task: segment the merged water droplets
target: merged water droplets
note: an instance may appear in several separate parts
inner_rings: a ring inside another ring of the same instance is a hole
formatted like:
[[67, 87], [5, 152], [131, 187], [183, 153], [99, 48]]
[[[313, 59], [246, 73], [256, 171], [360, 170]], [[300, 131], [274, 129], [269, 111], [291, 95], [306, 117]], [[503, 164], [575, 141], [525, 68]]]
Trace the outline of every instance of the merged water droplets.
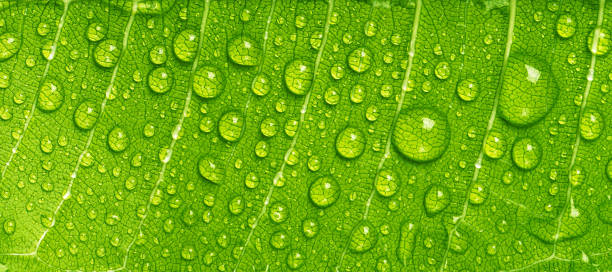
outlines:
[[530, 170], [534, 168], [539, 164], [541, 157], [541, 153], [540, 146], [534, 139], [530, 138], [522, 138], [515, 142], [512, 148], [512, 157], [515, 164], [520, 168], [526, 170]]
[[349, 67], [354, 71], [358, 73], [362, 73], [366, 71], [371, 67], [372, 63], [372, 53], [368, 49], [364, 48], [357, 48], [348, 54], [347, 60]]
[[359, 157], [363, 152], [365, 148], [366, 140], [364, 135], [361, 131], [356, 128], [348, 127], [341, 131], [338, 135], [336, 139], [335, 146], [337, 151], [339, 155], [347, 159], [353, 159]]
[[148, 78], [148, 84], [151, 90], [157, 93], [163, 93], [168, 92], [171, 88], [173, 83], [173, 79], [171, 74], [168, 69], [164, 67], [160, 67], [153, 70], [149, 73]]
[[63, 92], [60, 86], [57, 81], [53, 80], [48, 80], [41, 84], [38, 96], [38, 101], [37, 105], [41, 110], [49, 112], [56, 110], [63, 104], [64, 98]]
[[526, 57], [521, 56], [509, 58], [507, 68], [503, 76], [504, 81], [499, 99], [499, 109], [501, 117], [510, 123], [516, 126], [528, 126], [533, 124], [542, 119], [552, 108], [557, 97], [558, 91], [549, 64], [534, 57]]
[[351, 234], [349, 244], [349, 249], [354, 252], [358, 253], [362, 253], [368, 251], [373, 248], [376, 244], [378, 239], [378, 235], [376, 230], [372, 224], [368, 220], [363, 220], [354, 228]]
[[107, 68], [113, 67], [116, 65], [119, 58], [121, 49], [118, 46], [117, 41], [113, 40], [105, 40], [96, 46], [94, 50], [94, 58], [97, 64], [102, 67]]
[[216, 97], [224, 90], [225, 86], [225, 77], [223, 73], [217, 68], [212, 66], [203, 66], [197, 70], [194, 74], [193, 79], [193, 89], [197, 95], [203, 98], [212, 98]]
[[245, 121], [243, 117], [240, 113], [233, 111], [226, 113], [220, 118], [218, 126], [221, 137], [229, 142], [233, 142], [237, 141], [241, 137], [244, 124]]
[[20, 47], [20, 40], [19, 38], [16, 34], [9, 32], [1, 35], [0, 36], [0, 61], [3, 61], [8, 59], [18, 52]]
[[246, 36], [242, 35], [232, 39], [228, 45], [228, 55], [233, 62], [240, 65], [247, 66], [256, 66], [260, 60], [261, 50], [256, 42], [252, 39]]
[[317, 179], [310, 185], [309, 190], [309, 196], [311, 200], [316, 206], [321, 208], [325, 208], [331, 205], [336, 202], [340, 195], [340, 187], [337, 182], [333, 177], [329, 176], [325, 176]]
[[173, 49], [176, 56], [179, 60], [186, 62], [190, 62], [194, 61], [197, 53], [198, 41], [198, 35], [196, 31], [191, 29], [187, 29], [180, 32], [175, 38], [173, 45]]
[[450, 139], [450, 131], [446, 116], [436, 110], [429, 108], [415, 108], [408, 110], [403, 110], [398, 117], [396, 125], [392, 133], [392, 142], [401, 154], [412, 160], [419, 162], [425, 162], [434, 160], [438, 158], [443, 154], [447, 147]]
[[310, 63], [303, 60], [292, 60], [285, 68], [284, 75], [285, 83], [290, 92], [297, 95], [302, 95], [306, 94], [312, 85], [314, 76], [313, 69]]
[[125, 150], [128, 146], [129, 144], [129, 140], [128, 136], [125, 131], [121, 128], [119, 127], [114, 127], [109, 133], [107, 137], [109, 147], [114, 151], [117, 152], [121, 152]]

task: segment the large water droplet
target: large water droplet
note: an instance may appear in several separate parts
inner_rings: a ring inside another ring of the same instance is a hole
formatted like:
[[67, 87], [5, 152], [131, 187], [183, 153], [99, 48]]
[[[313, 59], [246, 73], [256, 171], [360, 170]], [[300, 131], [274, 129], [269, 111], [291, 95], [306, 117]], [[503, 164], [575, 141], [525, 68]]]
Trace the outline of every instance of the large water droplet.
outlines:
[[8, 32], [10, 33], [5, 33], [1, 35], [0, 36], [0, 61], [3, 61], [11, 57], [16, 53], [19, 51], [20, 45], [20, 40], [19, 38], [16, 34]]
[[336, 202], [339, 197], [341, 192], [340, 187], [334, 178], [330, 176], [325, 176], [317, 179], [310, 185], [309, 190], [309, 196], [312, 202], [317, 206], [321, 208], [325, 208], [331, 205]]
[[571, 15], [567, 14], [564, 14], [559, 17], [557, 21], [556, 30], [558, 35], [563, 38], [568, 38], [574, 35], [574, 34], [576, 30], [576, 22]]
[[187, 29], [180, 32], [176, 37], [173, 43], [174, 52], [178, 59], [185, 62], [191, 62], [195, 59], [197, 52], [198, 43], [197, 32], [191, 29]]
[[108, 68], [112, 67], [116, 65], [120, 55], [120, 49], [116, 40], [106, 40], [97, 45], [94, 51], [94, 58], [97, 64], [104, 68]]
[[228, 45], [228, 54], [230, 58], [234, 63], [245, 66], [256, 66], [259, 62], [259, 57], [261, 53], [261, 50], [256, 42], [252, 39], [246, 36], [241, 35], [232, 39]]
[[364, 48], [359, 48], [354, 50], [348, 55], [347, 60], [349, 67], [354, 71], [358, 73], [362, 73], [366, 71], [371, 67], [372, 61], [372, 54], [368, 49]]
[[436, 110], [428, 108], [416, 108], [402, 111], [399, 116], [392, 136], [392, 140], [395, 146], [403, 155], [412, 160], [419, 162], [431, 161], [440, 157], [445, 151], [448, 145], [450, 137], [450, 131], [446, 116]]
[[62, 105], [64, 100], [64, 96], [61, 88], [58, 83], [54, 80], [48, 80], [42, 84], [40, 88], [38, 99], [38, 106], [41, 110], [49, 112], [56, 110]]
[[171, 74], [168, 69], [164, 67], [160, 67], [155, 69], [149, 73], [148, 78], [148, 84], [151, 90], [157, 93], [165, 93], [171, 89], [173, 83], [173, 79]]
[[425, 194], [424, 201], [425, 210], [430, 217], [440, 212], [446, 208], [450, 203], [451, 199], [450, 197], [450, 193], [447, 188], [441, 185], [437, 184], [432, 184], [427, 190]]
[[552, 108], [557, 97], [558, 91], [549, 64], [534, 57], [523, 57], [509, 58], [506, 71], [503, 76], [504, 81], [499, 99], [499, 108], [501, 117], [510, 123], [516, 126], [526, 126], [531, 125], [542, 119]]
[[512, 151], [512, 157], [515, 164], [520, 168], [526, 170], [530, 170], [536, 167], [540, 160], [541, 156], [541, 152], [539, 144], [535, 140], [531, 138], [523, 138], [516, 141], [513, 146]]
[[302, 60], [293, 60], [292, 62], [288, 63], [285, 69], [284, 73], [285, 83], [288, 89], [293, 93], [297, 95], [302, 95], [306, 94], [311, 87], [314, 75], [310, 63]]
[[217, 96], [224, 90], [225, 86], [225, 76], [218, 68], [210, 66], [203, 66], [196, 71], [193, 77], [193, 89], [197, 95], [203, 98], [213, 98]]
[[594, 140], [598, 138], [601, 134], [605, 126], [605, 123], [602, 116], [595, 109], [587, 108], [583, 113], [581, 117], [579, 125], [580, 131], [581, 136], [586, 140]]
[[574, 206], [573, 200], [571, 199], [570, 207], [564, 211], [560, 219], [559, 220], [553, 219], [532, 218], [529, 222], [529, 226], [527, 229], [532, 235], [546, 243], [556, 243], [561, 242], [581, 236], [590, 230], [590, 224], [591, 220], [589, 214], [584, 210]]
[[343, 157], [348, 159], [352, 159], [357, 157], [361, 155], [365, 148], [366, 140], [364, 135], [361, 131], [356, 128], [348, 127], [338, 134], [335, 145], [337, 152]]
[[128, 136], [123, 129], [119, 127], [114, 127], [109, 133], [107, 137], [108, 139], [108, 144], [111, 149], [116, 152], [120, 152], [125, 150], [128, 146], [129, 144], [129, 140]]
[[289, 211], [287, 207], [283, 204], [279, 202], [274, 202], [276, 203], [271, 204], [269, 210], [269, 216], [274, 222], [279, 223], [286, 221], [289, 216]]
[[378, 237], [377, 231], [371, 223], [367, 220], [363, 220], [354, 228], [351, 234], [349, 244], [349, 248], [353, 251], [357, 253], [362, 253], [367, 251], [373, 248], [376, 244]]
[[217, 184], [221, 183], [225, 175], [224, 169], [218, 165], [216, 161], [212, 158], [208, 157], [204, 157], [199, 160], [198, 164], [198, 168], [200, 175], [210, 182]]
[[[595, 28], [589, 35], [587, 40], [588, 44], [587, 44], [589, 51], [596, 55], [603, 55], [607, 53], [612, 45], [612, 38], [610, 33], [607, 29], [603, 28]], [[598, 45], [594, 46], [594, 38], [597, 32], [598, 35], [597, 44]]]
[[226, 113], [220, 118], [218, 126], [221, 137], [226, 140], [230, 142], [235, 142], [241, 137], [244, 123], [245, 121], [243, 117], [240, 113], [233, 111]]

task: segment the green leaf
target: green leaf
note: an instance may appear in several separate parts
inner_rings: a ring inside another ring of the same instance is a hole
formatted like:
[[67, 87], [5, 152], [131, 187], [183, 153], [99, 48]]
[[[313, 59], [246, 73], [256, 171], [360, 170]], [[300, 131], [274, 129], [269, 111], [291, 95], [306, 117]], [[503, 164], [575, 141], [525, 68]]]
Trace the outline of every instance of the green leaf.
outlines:
[[226, 1], [96, 0], [32, 1], [0, 0], [0, 265], [0, 271], [290, 271], [543, 271], [604, 271], [612, 269], [611, 118], [609, 87], [612, 82], [612, 5], [605, 0], [575, 1], [474, 1], [392, 0]]

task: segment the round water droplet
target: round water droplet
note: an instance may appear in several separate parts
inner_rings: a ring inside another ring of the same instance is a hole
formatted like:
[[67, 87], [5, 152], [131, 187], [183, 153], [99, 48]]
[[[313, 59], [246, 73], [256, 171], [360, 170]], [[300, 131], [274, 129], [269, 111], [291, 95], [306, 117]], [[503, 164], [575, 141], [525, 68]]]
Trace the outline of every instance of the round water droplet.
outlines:
[[287, 64], [284, 73], [285, 83], [290, 92], [297, 95], [302, 95], [306, 94], [311, 87], [314, 75], [311, 66], [308, 62], [301, 60], [295, 60]]
[[478, 205], [483, 203], [486, 199], [488, 195], [488, 194], [485, 189], [485, 188], [482, 184], [476, 183], [477, 184], [472, 184], [469, 195], [469, 200], [471, 204]]
[[215, 160], [209, 157], [204, 157], [199, 160], [198, 164], [198, 168], [200, 175], [210, 182], [217, 184], [221, 183], [225, 175], [224, 169], [220, 167]]
[[234, 63], [245, 66], [254, 66], [258, 64], [260, 60], [259, 58], [261, 53], [261, 50], [256, 42], [252, 39], [246, 36], [241, 35], [232, 39], [228, 45], [228, 54], [230, 58]]
[[238, 197], [235, 197], [231, 200], [230, 201], [228, 206], [229, 210], [232, 214], [237, 215], [241, 213], [244, 209], [245, 206], [244, 201], [242, 198], [243, 197], [236, 196]]
[[3, 227], [5, 233], [9, 235], [13, 234], [15, 232], [16, 224], [14, 220], [8, 220], [4, 222]]
[[94, 50], [94, 58], [97, 64], [101, 67], [108, 68], [112, 67], [116, 65], [120, 55], [120, 49], [116, 40], [105, 40], [96, 46]]
[[341, 192], [340, 187], [334, 178], [330, 176], [325, 176], [319, 178], [312, 183], [309, 188], [309, 196], [311, 200], [316, 206], [321, 208], [325, 208], [331, 205], [336, 202], [339, 197]]
[[241, 136], [245, 120], [241, 114], [237, 112], [232, 111], [225, 114], [220, 118], [218, 126], [221, 137], [226, 140], [230, 142], [234, 142], [238, 140]]
[[457, 95], [464, 101], [473, 101], [478, 95], [479, 88], [478, 87], [476, 80], [472, 79], [465, 79], [461, 81], [460, 81], [458, 85], [457, 86]]
[[149, 55], [150, 59], [153, 64], [160, 65], [166, 62], [167, 60], [167, 55], [166, 51], [167, 51], [165, 47], [160, 45], [156, 45], [150, 50]]
[[337, 88], [332, 86], [332, 87], [327, 88], [327, 89], [324, 94], [324, 98], [326, 103], [330, 105], [334, 105], [338, 104], [340, 100], [340, 96], [339, 92]]
[[8, 59], [18, 52], [20, 47], [20, 40], [19, 38], [16, 34], [8, 32], [10, 33], [5, 33], [1, 35], [0, 36], [0, 61], [4, 61], [4, 60]]
[[364, 87], [361, 85], [358, 84], [352, 87], [350, 92], [349, 97], [352, 103], [359, 104], [363, 102], [366, 96], [366, 94], [365, 87]]
[[582, 137], [586, 140], [595, 140], [601, 135], [603, 130], [605, 126], [605, 123], [602, 116], [595, 109], [587, 108], [583, 113], [579, 123], [580, 133]]
[[399, 116], [392, 136], [392, 140], [395, 146], [403, 155], [412, 160], [419, 162], [431, 161], [440, 157], [445, 151], [448, 145], [450, 137], [450, 131], [446, 116], [436, 110], [428, 108], [416, 108], [402, 111]]
[[425, 209], [428, 215], [432, 216], [440, 212], [445, 209], [449, 205], [451, 200], [450, 193], [447, 188], [441, 185], [437, 184], [432, 184], [427, 190], [425, 194], [424, 203]]
[[192, 246], [184, 246], [181, 251], [181, 255], [184, 260], [186, 260], [190, 261], [196, 258], [197, 254], [194, 247]]
[[391, 170], [385, 169], [379, 172], [375, 179], [375, 186], [376, 190], [381, 196], [388, 197], [392, 196], [397, 192], [399, 185], [399, 176]]
[[362, 253], [367, 251], [373, 248], [376, 244], [378, 237], [377, 231], [374, 227], [369, 221], [363, 220], [353, 229], [350, 237], [349, 246], [350, 250], [357, 253]]
[[193, 89], [197, 95], [203, 98], [213, 98], [217, 96], [224, 90], [225, 86], [225, 76], [220, 70], [215, 67], [209, 66], [203, 66], [196, 71], [193, 77]]
[[542, 119], [552, 108], [557, 97], [558, 92], [556, 84], [551, 72], [549, 64], [534, 57], [520, 57], [509, 58], [507, 68], [503, 76], [504, 81], [499, 99], [499, 108], [501, 117], [510, 123], [516, 126], [526, 126], [531, 125]]
[[312, 238], [318, 234], [319, 228], [317, 221], [316, 221], [313, 219], [305, 219], [302, 223], [302, 230], [304, 234], [307, 238]]
[[107, 33], [107, 29], [106, 26], [100, 23], [96, 22], [95, 22], [88, 25], [86, 33], [87, 39], [93, 42], [97, 42], [101, 40], [105, 37]]
[[271, 88], [270, 86], [269, 79], [263, 74], [259, 74], [254, 78], [252, 83], [251, 85], [251, 89], [253, 93], [259, 96], [264, 96], [269, 92]]
[[356, 128], [351, 127], [347, 127], [341, 132], [337, 135], [335, 146], [338, 153], [343, 157], [348, 159], [352, 159], [357, 157], [361, 155], [365, 149], [366, 141], [364, 134]]
[[164, 93], [170, 90], [172, 86], [173, 82], [173, 78], [168, 69], [164, 67], [160, 67], [155, 69], [149, 73], [148, 78], [148, 83], [151, 90], [157, 93]]
[[279, 125], [278, 125], [276, 120], [272, 118], [265, 118], [261, 123], [260, 127], [261, 131], [262, 134], [267, 137], [272, 137], [276, 135], [279, 129]]
[[495, 131], [491, 131], [487, 137], [485, 143], [484, 151], [487, 156], [493, 159], [497, 159], [502, 157], [505, 152], [506, 148], [506, 143], [503, 136], [500, 132]]
[[286, 231], [282, 230], [275, 232], [271, 235], [270, 239], [270, 243], [273, 248], [278, 249], [282, 249], [288, 246], [289, 242], [289, 237]]
[[572, 36], [573, 36], [576, 31], [576, 22], [571, 15], [567, 14], [564, 14], [559, 17], [557, 21], [556, 30], [558, 35], [563, 38], [568, 38]]
[[435, 74], [437, 78], [442, 79], [446, 79], [450, 76], [451, 72], [451, 70], [450, 65], [446, 62], [441, 62], [437, 64], [435, 68]]
[[571, 185], [574, 186], [578, 186], [584, 183], [584, 182], [586, 178], [586, 174], [582, 167], [578, 166], [574, 166], [571, 170], [569, 174], [569, 180]]
[[186, 62], [190, 62], [194, 61], [197, 53], [198, 43], [198, 35], [196, 31], [191, 29], [187, 29], [182, 31], [178, 34], [174, 40], [173, 45], [173, 49], [175, 54], [179, 60]]
[[40, 22], [37, 27], [37, 32], [40, 36], [44, 36], [48, 35], [50, 31], [50, 25], [44, 22]]
[[41, 85], [38, 97], [38, 102], [37, 104], [40, 109], [48, 112], [56, 110], [62, 105], [64, 100], [64, 96], [60, 86], [55, 80], [48, 80]]
[[123, 129], [119, 127], [114, 127], [109, 133], [107, 137], [108, 139], [108, 144], [111, 149], [116, 152], [120, 152], [125, 150], [128, 146], [129, 144], [129, 140], [128, 136]]
[[[610, 33], [607, 29], [603, 28], [595, 28], [589, 35], [587, 40], [588, 44], [587, 43], [588, 48], [593, 54], [598, 55], [603, 55], [607, 53], [612, 45], [612, 38]], [[597, 32], [598, 35], [597, 44], [594, 44], [595, 40], [594, 38]], [[1, 53], [0, 55], [0, 61], [1, 59]]]
[[535, 140], [531, 138], [522, 138], [515, 142], [512, 148], [512, 157], [515, 164], [520, 168], [526, 170], [530, 170], [536, 167], [540, 160], [541, 156], [541, 152], [539, 144]]
[[287, 266], [291, 269], [295, 270], [300, 268], [304, 262], [306, 258], [306, 256], [296, 250], [292, 250], [287, 256]]
[[274, 222], [279, 223], [286, 221], [289, 216], [289, 211], [287, 207], [283, 204], [279, 202], [276, 202], [270, 205], [269, 213], [269, 216]]
[[368, 70], [372, 63], [372, 54], [368, 49], [364, 48], [359, 48], [354, 50], [348, 55], [347, 60], [349, 67], [353, 70], [358, 73], [362, 73]]

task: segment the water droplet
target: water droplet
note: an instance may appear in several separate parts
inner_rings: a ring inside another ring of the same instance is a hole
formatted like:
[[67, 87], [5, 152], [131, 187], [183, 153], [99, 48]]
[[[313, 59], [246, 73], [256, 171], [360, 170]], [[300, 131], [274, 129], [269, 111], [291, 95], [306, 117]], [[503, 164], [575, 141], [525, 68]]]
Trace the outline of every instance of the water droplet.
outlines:
[[493, 159], [497, 159], [502, 157], [505, 152], [506, 148], [506, 143], [503, 136], [500, 132], [495, 131], [491, 131], [487, 137], [484, 148], [485, 154], [489, 157]]
[[428, 215], [432, 216], [442, 211], [449, 205], [451, 200], [450, 193], [447, 188], [441, 185], [437, 184], [432, 184], [427, 190], [425, 194], [424, 203], [425, 209]]
[[16, 34], [8, 32], [10, 33], [5, 33], [1, 35], [0, 36], [0, 61], [3, 61], [8, 59], [18, 52], [20, 48], [20, 40], [19, 38]]
[[377, 107], [374, 105], [370, 105], [366, 110], [366, 111], [365, 115], [367, 120], [372, 122], [376, 121], [380, 114]]
[[218, 126], [221, 137], [226, 140], [230, 142], [234, 142], [238, 140], [241, 136], [244, 123], [245, 120], [241, 114], [237, 112], [232, 111], [225, 114], [220, 118]]
[[99, 44], [94, 50], [94, 56], [96, 63], [102, 67], [107, 68], [112, 67], [116, 65], [120, 55], [120, 50], [115, 40], [105, 40]]
[[301, 15], [297, 15], [295, 19], [295, 26], [300, 29], [305, 27], [307, 22], [306, 19], [306, 17]]
[[149, 138], [154, 136], [155, 132], [155, 126], [153, 124], [149, 123], [146, 123], [143, 129], [143, 133], [145, 137]]
[[375, 186], [376, 190], [381, 196], [388, 197], [393, 196], [397, 192], [399, 185], [399, 176], [391, 170], [387, 169], [382, 169], [378, 174], [375, 179]]
[[[588, 44], [587, 43], [588, 48], [593, 54], [598, 55], [602, 55], [606, 54], [609, 50], [612, 43], [612, 38], [610, 33], [607, 29], [603, 28], [595, 28], [589, 35], [587, 40]], [[598, 35], [597, 44], [595, 47], [594, 44], [595, 40], [594, 39], [597, 31]], [[0, 54], [0, 60], [2, 59], [1, 52]], [[1, 40], [1, 35], [0, 38]]]
[[354, 71], [358, 73], [362, 73], [368, 70], [372, 63], [372, 54], [368, 49], [364, 48], [359, 48], [354, 50], [348, 55], [347, 60], [349, 67]]
[[279, 127], [276, 120], [272, 118], [266, 118], [261, 122], [260, 129], [262, 134], [267, 137], [272, 137], [276, 135], [278, 131]]
[[414, 224], [410, 222], [404, 222], [400, 229], [400, 234], [399, 245], [397, 249], [398, 258], [401, 264], [407, 265], [411, 262], [413, 254], [415, 243], [415, 239], [418, 233], [416, 228]]
[[198, 166], [199, 174], [207, 180], [216, 184], [221, 183], [225, 175], [224, 169], [220, 167], [215, 160], [209, 157], [204, 157], [199, 160]]
[[436, 110], [428, 108], [416, 108], [402, 111], [399, 116], [393, 132], [392, 139], [395, 146], [403, 155], [412, 160], [419, 162], [431, 161], [440, 157], [445, 151], [448, 145], [450, 137], [450, 132], [446, 116]]
[[390, 261], [385, 257], [379, 257], [376, 264], [376, 271], [379, 272], [388, 272], [392, 271], [392, 269]]
[[129, 191], [131, 191], [135, 189], [137, 184], [137, 181], [135, 177], [131, 176], [127, 178], [125, 182], [125, 188]]
[[197, 95], [203, 98], [212, 98], [216, 97], [224, 90], [225, 86], [225, 76], [220, 70], [215, 67], [209, 66], [203, 66], [196, 71], [193, 77], [193, 89]]
[[313, 49], [319, 49], [322, 43], [322, 39], [323, 35], [321, 32], [317, 31], [315, 32], [313, 32], [310, 38], [310, 44]]
[[53, 144], [49, 136], [44, 136], [42, 140], [40, 142], [40, 146], [41, 150], [45, 153], [51, 153], [53, 150]]
[[149, 73], [148, 78], [148, 83], [151, 90], [157, 93], [165, 93], [171, 89], [173, 83], [173, 79], [171, 74], [166, 67], [161, 67], [153, 70]]
[[375, 246], [377, 242], [378, 236], [377, 232], [373, 225], [367, 220], [362, 220], [364, 221], [359, 222], [357, 226], [353, 229], [350, 237], [349, 246], [350, 250], [359, 253], [367, 252]]
[[13, 234], [14, 233], [16, 228], [16, 224], [14, 220], [6, 220], [3, 225], [4, 232], [9, 235]]
[[539, 144], [535, 140], [531, 138], [522, 138], [515, 142], [512, 148], [512, 157], [515, 164], [520, 168], [526, 170], [530, 170], [536, 167], [540, 160], [541, 156], [541, 152]]
[[471, 204], [478, 205], [483, 203], [486, 199], [488, 195], [485, 188], [482, 184], [477, 183], [473, 184], [472, 184], [469, 195], [469, 200]]
[[252, 39], [246, 36], [241, 35], [232, 39], [228, 44], [228, 54], [231, 60], [235, 63], [239, 65], [248, 66], [255, 66], [259, 63], [260, 59], [261, 50], [256, 42]]
[[156, 45], [150, 50], [149, 55], [150, 59], [153, 64], [159, 65], [164, 64], [167, 60], [167, 55], [166, 51], [167, 51], [165, 47], [160, 45]]
[[319, 157], [315, 155], [309, 158], [307, 163], [308, 165], [309, 170], [315, 172], [319, 170], [321, 166], [321, 161]]
[[563, 38], [569, 38], [573, 36], [576, 31], [576, 22], [571, 15], [567, 14], [564, 14], [559, 17], [557, 21], [556, 30], [558, 35]]
[[129, 144], [129, 140], [128, 136], [123, 129], [119, 127], [114, 127], [109, 133], [107, 137], [108, 139], [108, 144], [111, 149], [116, 152], [120, 152], [125, 150], [128, 146]]
[[179, 60], [186, 62], [190, 62], [194, 61], [197, 53], [198, 43], [198, 35], [196, 31], [191, 29], [187, 29], [180, 32], [176, 37], [173, 43], [173, 49], [175, 54]]
[[324, 94], [324, 98], [326, 103], [330, 105], [335, 105], [339, 103], [340, 99], [340, 97], [338, 89], [335, 87], [331, 87], [327, 88]]
[[267, 156], [268, 154], [268, 148], [269, 150], [268, 144], [264, 141], [260, 141], [256, 144], [255, 149], [255, 153], [258, 157], [263, 158]]
[[9, 74], [2, 71], [0, 71], [0, 89], [5, 89], [9, 87], [10, 85], [10, 76]]
[[269, 92], [271, 88], [270, 86], [269, 79], [263, 74], [259, 74], [254, 78], [252, 83], [251, 85], [251, 89], [253, 93], [259, 96], [264, 96]]
[[569, 180], [571, 185], [573, 186], [577, 186], [583, 184], [586, 178], [586, 174], [582, 167], [578, 166], [573, 166], [569, 174]]
[[181, 251], [181, 255], [183, 259], [190, 261], [194, 259], [197, 255], [197, 254], [194, 247], [192, 246], [184, 246]]
[[457, 253], [462, 254], [466, 252], [469, 244], [468, 237], [460, 231], [458, 229], [457, 231], [453, 232], [451, 236], [450, 237], [450, 241], [449, 246], [452, 251]]
[[232, 214], [237, 215], [243, 212], [245, 206], [244, 201], [241, 196], [237, 196], [230, 200], [228, 207], [229, 207], [229, 210]]
[[101, 40], [105, 37], [107, 33], [107, 29], [106, 26], [100, 23], [96, 22], [95, 22], [88, 25], [86, 33], [87, 39], [93, 42], [97, 42]]
[[305, 219], [302, 223], [302, 230], [304, 234], [307, 238], [312, 238], [318, 234], [319, 228], [318, 222], [313, 219]]
[[362, 154], [365, 148], [366, 142], [365, 136], [361, 131], [356, 128], [351, 127], [347, 127], [341, 132], [337, 135], [335, 146], [338, 154], [345, 158], [350, 159], [356, 158]]
[[278, 249], [282, 249], [288, 246], [289, 242], [289, 237], [286, 231], [282, 230], [273, 233], [270, 238], [270, 243], [273, 248]]
[[587, 211], [574, 206], [574, 201], [570, 198], [570, 207], [564, 211], [559, 219], [547, 219], [534, 217], [529, 220], [529, 224], [527, 228], [530, 234], [542, 241], [549, 244], [563, 242], [583, 235], [589, 232], [591, 219]]
[[40, 88], [38, 99], [38, 106], [41, 110], [49, 112], [56, 110], [62, 105], [64, 100], [64, 96], [61, 88], [58, 83], [54, 80], [48, 80], [42, 84]]
[[580, 119], [579, 127], [581, 136], [586, 140], [594, 140], [598, 138], [601, 134], [604, 128], [605, 124], [602, 116], [595, 109], [587, 108], [583, 113]]
[[503, 76], [504, 83], [500, 94], [499, 107], [501, 117], [510, 123], [516, 126], [526, 126], [531, 125], [542, 119], [552, 108], [557, 97], [558, 91], [553, 77], [548, 64], [534, 57], [520, 57], [509, 59], [507, 68]]
[[371, 21], [367, 21], [364, 26], [364, 32], [366, 36], [371, 37], [375, 35], [377, 30], [377, 28], [375, 22]]
[[37, 27], [37, 33], [41, 36], [47, 36], [50, 31], [50, 25], [45, 22], [40, 22]]
[[299, 269], [302, 265], [304, 262], [306, 258], [306, 256], [296, 250], [292, 250], [287, 256], [287, 264], [290, 269]]
[[330, 70], [331, 75], [334, 79], [338, 80], [343, 78], [345, 74], [345, 68], [340, 64], [336, 64], [332, 66]]
[[302, 60], [294, 60], [288, 64], [285, 68], [284, 75], [286, 85], [290, 92], [297, 95], [302, 95], [306, 94], [312, 85], [314, 75], [310, 63]]
[[269, 213], [269, 216], [274, 222], [279, 223], [286, 221], [289, 216], [289, 211], [287, 207], [283, 204], [279, 202], [276, 202], [270, 205]]
[[472, 79], [465, 79], [461, 81], [460, 81], [458, 85], [457, 86], [457, 93], [460, 98], [464, 101], [473, 101], [478, 95], [479, 88], [478, 87], [476, 80]]
[[451, 70], [450, 65], [446, 62], [441, 62], [437, 64], [435, 68], [435, 74], [437, 78], [442, 79], [446, 79], [450, 76], [451, 72]]
[[366, 96], [366, 92], [364, 87], [361, 85], [357, 84], [352, 87], [349, 96], [352, 103], [358, 104], [363, 102]]
[[328, 207], [337, 201], [340, 195], [341, 191], [340, 187], [337, 182], [333, 177], [329, 176], [325, 176], [317, 179], [310, 185], [309, 190], [309, 196], [311, 200], [317, 207], [324, 208]]

